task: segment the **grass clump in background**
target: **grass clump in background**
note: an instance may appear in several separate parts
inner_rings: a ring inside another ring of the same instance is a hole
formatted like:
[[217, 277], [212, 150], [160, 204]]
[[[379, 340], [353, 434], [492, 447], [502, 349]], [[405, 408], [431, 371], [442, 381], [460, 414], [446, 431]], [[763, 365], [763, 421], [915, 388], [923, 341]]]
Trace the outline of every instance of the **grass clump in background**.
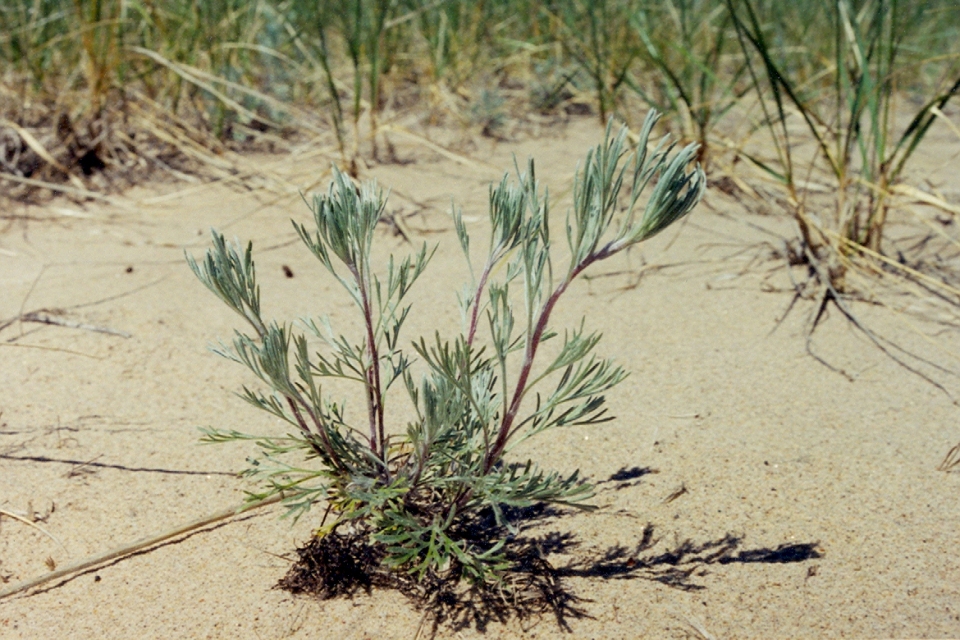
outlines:
[[[575, 471], [567, 475], [541, 469], [535, 460], [515, 461], [509, 454], [518, 443], [561, 427], [605, 422], [604, 393], [623, 379], [626, 371], [594, 352], [601, 337], [582, 326], [563, 331], [562, 344], [548, 363], [537, 358], [545, 341], [562, 339], [551, 323], [552, 312], [573, 281], [589, 267], [651, 237], [691, 211], [702, 196], [706, 180], [700, 168], [688, 168], [698, 151], [693, 144], [677, 151], [664, 139], [648, 150], [647, 144], [656, 116], [647, 117], [636, 151], [628, 151], [625, 130], [614, 136], [609, 125], [604, 141], [587, 155], [576, 177], [572, 208], [562, 231], [570, 251], [569, 263], [555, 263], [548, 197], [539, 190], [532, 160], [526, 172], [490, 188], [490, 246], [483, 265], [470, 265], [475, 277], [459, 299], [466, 324], [453, 340], [436, 335], [409, 343], [401, 336], [405, 318], [416, 311], [407, 297], [432, 255], [428, 248], [378, 269], [371, 261], [376, 226], [386, 203], [374, 183], [359, 187], [337, 170], [328, 192], [313, 199], [314, 227], [294, 225], [305, 245], [342, 286], [355, 306], [364, 331], [356, 338], [336, 333], [326, 318], [306, 319], [295, 325], [266, 320], [262, 314], [252, 249], [228, 243], [218, 233], [203, 262], [188, 261], [199, 279], [247, 322], [253, 333], [239, 333], [218, 353], [249, 368], [269, 390], [244, 388], [243, 398], [290, 426], [288, 435], [252, 436], [228, 430], [208, 429], [206, 442], [254, 440], [261, 451], [246, 473], [263, 484], [250, 500], [259, 501], [279, 493], [297, 517], [319, 502], [328, 506], [317, 536], [331, 540], [324, 552], [360, 565], [372, 562], [421, 581], [446, 577], [478, 584], [499, 584], [513, 566], [506, 546], [513, 530], [508, 510], [550, 502], [590, 509], [591, 485]], [[343, 403], [329, 399], [322, 386], [331, 378], [354, 382], [367, 410], [357, 417], [345, 414]], [[402, 430], [390, 421], [396, 391], [404, 392], [417, 416]], [[457, 214], [457, 235], [468, 260], [471, 239]], [[343, 535], [374, 551], [371, 556], [343, 549]]]
[[[669, 128], [700, 145], [701, 164], [716, 160], [729, 173], [742, 158], [784, 187], [784, 205], [798, 222], [800, 239], [838, 291], [843, 289], [844, 255], [882, 251], [883, 229], [908, 162], [938, 115], [960, 88], [960, 14], [951, 0], [920, 3], [808, 0], [787, 5], [771, 0], [556, 0], [540, 4], [525, 0], [348, 0], [341, 2], [294, 0], [230, 1], [198, 4], [179, 0], [10, 0], [0, 9], [0, 172], [10, 197], [29, 198], [54, 191], [83, 198], [117, 189], [155, 170], [182, 180], [199, 173], [241, 184], [235, 150], [254, 148], [287, 152], [306, 137], [321, 148], [333, 144], [339, 167], [358, 177], [368, 161], [392, 161], [395, 156], [386, 131], [414, 107], [422, 121], [467, 127], [500, 139], [508, 136], [507, 120], [523, 120], [530, 113], [596, 113], [604, 123], [612, 114], [628, 124], [651, 106], [666, 114]], [[737, 132], [730, 114], [752, 123], [749, 133]], [[819, 211], [825, 186], [833, 201], [830, 215]], [[810, 136], [818, 147], [814, 157], [798, 150]], [[917, 104], [906, 123], [897, 120], [909, 103]]]
[[[890, 203], [903, 172], [943, 107], [960, 92], [960, 71], [945, 85], [917, 95], [922, 105], [910, 111], [907, 124], [900, 125], [899, 87], [910, 84], [909, 74], [920, 72], [934, 52], [923, 52], [918, 41], [928, 20], [927, 7], [889, 0], [861, 4], [848, 0], [839, 0], [823, 8], [821, 20], [828, 20], [833, 42], [815, 41], [828, 65], [808, 78], [810, 71], [790, 60], [786, 47], [773, 45], [773, 41], [793, 40], [786, 24], [769, 23], [752, 0], [728, 0], [728, 5], [762, 114], [759, 124], [767, 133], [777, 156], [772, 162], [751, 158], [786, 189], [788, 207], [798, 224], [803, 255], [816, 268], [818, 280], [836, 294], [846, 291], [845, 275], [851, 256], [859, 252], [880, 253]], [[802, 155], [793, 141], [797, 136], [795, 122], [815, 141], [816, 153], [811, 157]], [[817, 193], [829, 192], [832, 206], [828, 207]]]

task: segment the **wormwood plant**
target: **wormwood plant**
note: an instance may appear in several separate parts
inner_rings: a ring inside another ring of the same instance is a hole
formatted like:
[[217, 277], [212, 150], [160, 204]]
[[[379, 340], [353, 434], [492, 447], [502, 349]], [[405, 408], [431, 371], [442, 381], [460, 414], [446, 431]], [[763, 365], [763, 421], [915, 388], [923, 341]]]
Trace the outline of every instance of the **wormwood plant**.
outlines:
[[[621, 367], [594, 353], [601, 336], [580, 326], [566, 331], [552, 361], [537, 363], [543, 343], [560, 335], [551, 328], [551, 314], [574, 280], [589, 267], [651, 237], [691, 211], [703, 194], [705, 179], [701, 168], [688, 169], [698, 150], [694, 144], [677, 151], [665, 138], [648, 151], [647, 143], [657, 116], [652, 113], [645, 121], [636, 150], [627, 149], [625, 128], [614, 136], [609, 124], [603, 142], [588, 153], [574, 180], [573, 204], [564, 229], [570, 256], [565, 264], [554, 261], [548, 198], [538, 187], [532, 160], [526, 172], [490, 188], [490, 231], [488, 255], [460, 299], [465, 325], [454, 339], [420, 338], [407, 347], [400, 333], [411, 310], [409, 292], [433, 256], [425, 244], [414, 256], [388, 260], [384, 274], [370, 262], [376, 226], [385, 208], [385, 195], [372, 183], [358, 188], [336, 169], [328, 192], [312, 200], [314, 227], [294, 225], [304, 244], [341, 285], [356, 307], [364, 329], [358, 339], [334, 332], [328, 318], [304, 319], [297, 326], [264, 319], [251, 246], [228, 243], [216, 231], [204, 261], [187, 260], [200, 281], [248, 323], [251, 332], [236, 332], [230, 345], [222, 343], [215, 352], [248, 368], [269, 390], [244, 387], [241, 397], [289, 425], [287, 435], [252, 435], [212, 428], [205, 431], [206, 442], [254, 440], [260, 451], [245, 473], [262, 481], [262, 491], [249, 496], [254, 502], [281, 492], [291, 513], [299, 517], [313, 505], [325, 501], [334, 519], [317, 531], [322, 537], [341, 527], [363, 535], [380, 550], [386, 567], [416, 574], [461, 577], [474, 582], [496, 581], [510, 567], [503, 542], [470, 535], [481, 518], [493, 519], [500, 530], [511, 528], [504, 509], [544, 502], [588, 508], [593, 489], [576, 471], [568, 475], [542, 470], [534, 461], [510, 462], [507, 455], [518, 443], [556, 428], [605, 422], [604, 393], [627, 375]], [[335, 378], [355, 382], [365, 403], [363, 415], [355, 418], [324, 394], [323, 383]], [[397, 388], [405, 391], [416, 415], [401, 434], [388, 428], [388, 401]], [[471, 239], [459, 213], [453, 213], [457, 235], [469, 263]], [[653, 190], [643, 205], [640, 194], [649, 186]]]

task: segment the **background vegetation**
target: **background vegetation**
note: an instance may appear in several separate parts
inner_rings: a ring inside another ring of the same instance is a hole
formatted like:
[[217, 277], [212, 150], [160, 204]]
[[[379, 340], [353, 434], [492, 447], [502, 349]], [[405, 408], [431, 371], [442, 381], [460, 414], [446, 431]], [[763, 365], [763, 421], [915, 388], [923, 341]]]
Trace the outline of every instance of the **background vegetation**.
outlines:
[[[61, 192], [83, 198], [118, 189], [148, 172], [161, 171], [184, 179], [204, 173], [237, 178], [230, 151], [253, 148], [281, 151], [300, 141], [333, 145], [342, 168], [356, 177], [366, 162], [394, 160], [389, 134], [401, 116], [503, 139], [530, 118], [593, 113], [601, 122], [612, 116], [636, 126], [651, 106], [666, 114], [663, 123], [683, 140], [701, 143], [699, 159], [717, 185], [776, 203], [796, 221], [797, 237], [782, 253], [792, 262], [812, 265], [810, 283], [825, 302], [855, 289], [847, 279], [853, 262], [864, 257], [898, 268], [883, 240], [889, 206], [905, 193], [954, 215], [959, 209], [940, 196], [901, 185], [910, 159], [960, 89], [960, 10], [954, 0], [801, 0], [785, 3], [774, 0], [305, 0], [9, 0], [0, 7], [0, 177], [7, 197], [35, 199]], [[929, 287], [958, 300], [960, 291], [939, 277]], [[959, 249], [955, 233], [948, 232], [947, 245]]]
[[[3, 119], [2, 169], [9, 175], [58, 181], [108, 168], [131, 167], [140, 159], [155, 167], [171, 159], [169, 145], [189, 157], [187, 139], [208, 149], [243, 142], [273, 143], [292, 134], [334, 130], [345, 157], [358, 152], [361, 120], [375, 131], [378, 114], [417, 106], [435, 120], [448, 119], [480, 125], [490, 133], [508, 115], [520, 112], [593, 111], [604, 121], [612, 114], [637, 124], [650, 105], [672, 116], [673, 126], [690, 139], [711, 143], [720, 121], [732, 111], [749, 111], [745, 97], [773, 66], [790, 86], [768, 87], [789, 104], [794, 93], [810, 110], [835, 109], [839, 93], [862, 90], [856, 109], [877, 117], [870, 92], [881, 86], [920, 104], [948, 92], [960, 75], [960, 10], [953, 0], [900, 3], [890, 0], [807, 0], [785, 3], [768, 0], [359, 0], [214, 0], [198, 3], [181, 0], [9, 0], [0, 7], [0, 113]], [[823, 126], [852, 126], [817, 113]], [[778, 114], [767, 113], [755, 123], [773, 124]]]

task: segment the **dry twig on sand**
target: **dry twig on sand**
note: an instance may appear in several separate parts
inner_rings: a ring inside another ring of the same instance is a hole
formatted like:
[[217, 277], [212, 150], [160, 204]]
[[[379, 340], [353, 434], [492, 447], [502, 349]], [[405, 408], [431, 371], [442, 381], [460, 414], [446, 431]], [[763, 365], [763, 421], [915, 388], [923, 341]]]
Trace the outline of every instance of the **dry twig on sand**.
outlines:
[[[178, 536], [257, 508], [276, 503], [283, 499], [282, 494], [275, 494], [269, 498], [253, 503], [246, 502], [239, 506], [223, 510], [156, 535], [146, 537], [106, 552], [89, 557], [33, 579], [22, 582], [0, 592], [0, 600], [47, 583], [53, 580], [83, 571], [112, 560], [125, 557], [149, 548]], [[2, 515], [8, 515], [38, 528], [35, 524], [1, 510]]]
[[17, 322], [31, 322], [66, 327], [118, 336], [126, 338], [132, 337], [131, 333], [106, 327], [79, 322], [62, 317], [53, 310], [41, 309], [13, 317], [0, 323], [0, 331]]
[[45, 529], [26, 517], [21, 516], [6, 510], [0, 509], [0, 516], [5, 516], [18, 521], [37, 530], [52, 540], [66, 553], [68, 553], [65, 546], [58, 539]]
[[960, 443], [951, 448], [938, 467], [938, 470], [948, 472], [960, 468]]

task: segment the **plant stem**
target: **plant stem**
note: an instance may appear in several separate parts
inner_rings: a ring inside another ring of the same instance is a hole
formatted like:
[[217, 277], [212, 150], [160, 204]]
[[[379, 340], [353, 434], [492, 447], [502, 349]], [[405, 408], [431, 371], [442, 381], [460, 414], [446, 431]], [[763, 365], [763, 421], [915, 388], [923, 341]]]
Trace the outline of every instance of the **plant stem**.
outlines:
[[352, 264], [350, 268], [358, 284], [361, 297], [366, 328], [366, 334], [367, 352], [370, 362], [366, 375], [368, 410], [370, 426], [370, 447], [374, 454], [384, 463], [383, 468], [387, 474], [384, 423], [384, 409], [383, 409], [379, 359], [376, 343], [372, 312], [366, 282]]
[[552, 310], [571, 282], [585, 269], [596, 261], [613, 255], [618, 250], [609, 244], [598, 251], [588, 256], [570, 271], [568, 275], [551, 295], [543, 306], [532, 334], [527, 342], [523, 365], [508, 409], [504, 416], [497, 437], [492, 448], [488, 449], [484, 462], [483, 473], [487, 474], [501, 457], [511, 434], [511, 430], [519, 410], [540, 342], [547, 327]]
[[[301, 402], [307, 410], [312, 420], [317, 427], [318, 432], [324, 445], [322, 451], [311, 437], [309, 439], [311, 446], [322, 458], [325, 453], [328, 456], [332, 464], [340, 470], [345, 470], [343, 465], [339, 459], [334, 453], [332, 444], [329, 440], [329, 436], [317, 417], [309, 406]], [[304, 419], [295, 399], [289, 396], [285, 396], [290, 408], [296, 419], [301, 430], [308, 436], [312, 436], [313, 432], [309, 428]]]
[[495, 264], [495, 260], [490, 260], [485, 267], [480, 279], [474, 298], [472, 305], [473, 306], [470, 326], [467, 339], [467, 346], [471, 347], [476, 333], [478, 322], [480, 301], [488, 279], [491, 272]]

